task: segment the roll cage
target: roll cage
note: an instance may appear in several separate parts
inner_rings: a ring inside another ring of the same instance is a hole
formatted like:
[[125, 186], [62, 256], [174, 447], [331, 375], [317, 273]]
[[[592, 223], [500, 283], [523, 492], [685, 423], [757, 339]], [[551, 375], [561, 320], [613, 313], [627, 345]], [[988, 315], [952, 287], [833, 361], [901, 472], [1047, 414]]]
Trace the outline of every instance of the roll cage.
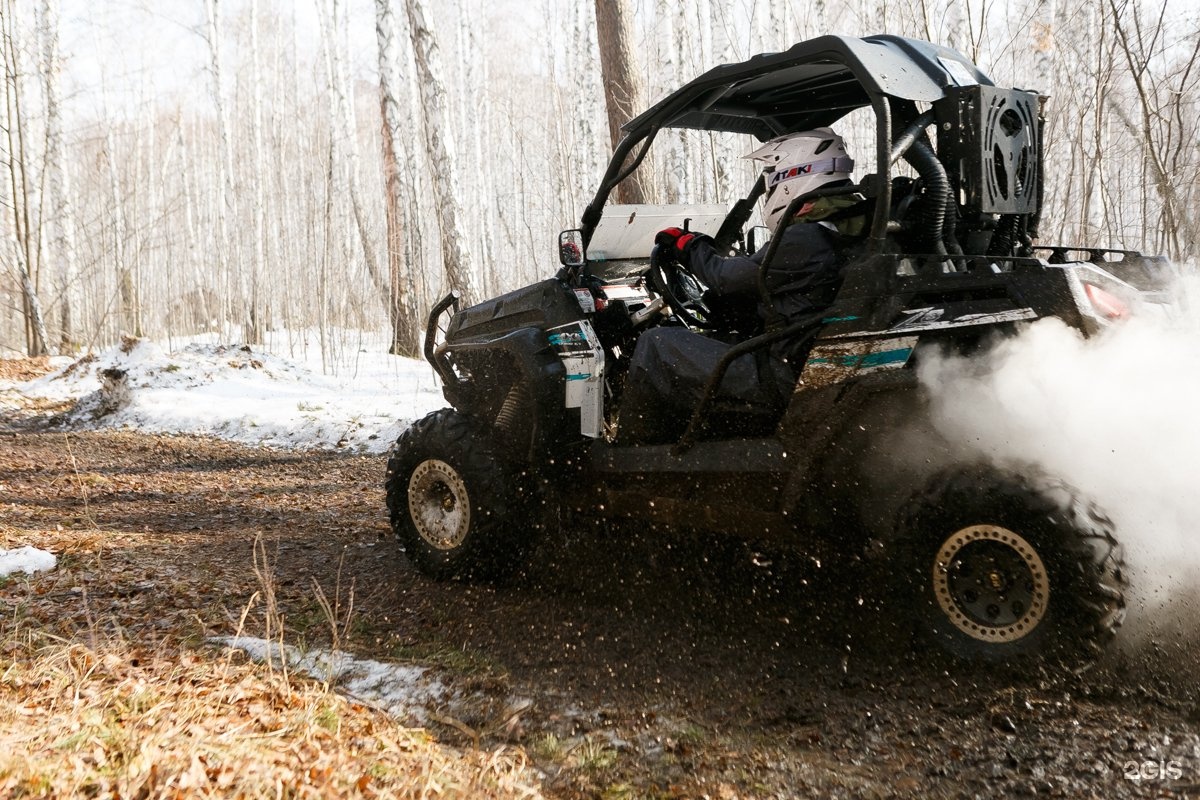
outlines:
[[[798, 43], [785, 51], [755, 56], [745, 62], [719, 66], [701, 75], [627, 123], [595, 196], [582, 214], [581, 229], [585, 249], [599, 221], [611, 190], [640, 166], [660, 129], [671, 128], [742, 133], [766, 140], [784, 133], [830, 125], [856, 109], [871, 106], [876, 117], [876, 171], [855, 188], [876, 200], [867, 248], [869, 255], [883, 251], [892, 199], [892, 166], [916, 138], [924, 138], [924, 129], [934, 117], [922, 118], [917, 102], [936, 103], [961, 86], [995, 86], [990, 79], [958, 51], [923, 41], [886, 35], [857, 38], [830, 35]], [[755, 199], [763, 190], [761, 180], [748, 197], [736, 204], [717, 238], [719, 245], [729, 246], [749, 217]]]

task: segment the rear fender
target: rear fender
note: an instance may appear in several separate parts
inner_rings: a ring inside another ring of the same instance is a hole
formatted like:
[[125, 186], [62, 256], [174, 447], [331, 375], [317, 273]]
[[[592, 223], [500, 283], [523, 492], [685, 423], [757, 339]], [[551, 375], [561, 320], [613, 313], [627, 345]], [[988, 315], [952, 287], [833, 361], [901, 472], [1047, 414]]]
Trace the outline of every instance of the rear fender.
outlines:
[[934, 471], [954, 459], [953, 449], [931, 424], [924, 394], [918, 389], [913, 368], [867, 374], [847, 383], [794, 393], [780, 436], [794, 467], [781, 497], [781, 509], [800, 520], [815, 513], [824, 515], [820, 526], [844, 541], [889, 530], [900, 503]]

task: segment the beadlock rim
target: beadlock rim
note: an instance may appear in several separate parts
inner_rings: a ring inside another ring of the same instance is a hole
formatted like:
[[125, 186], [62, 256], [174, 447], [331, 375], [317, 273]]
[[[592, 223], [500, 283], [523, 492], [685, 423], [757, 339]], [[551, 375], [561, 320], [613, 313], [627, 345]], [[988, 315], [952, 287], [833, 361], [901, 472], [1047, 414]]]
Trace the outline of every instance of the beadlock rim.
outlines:
[[1043, 562], [1035, 548], [1021, 535], [1005, 528], [993, 525], [975, 525], [955, 531], [942, 544], [935, 557], [932, 570], [933, 591], [940, 609], [958, 631], [976, 640], [992, 643], [1014, 642], [1030, 634], [1041, 622], [1047, 611], [1050, 593], [1050, 581]]
[[407, 493], [410, 517], [420, 537], [433, 548], [443, 551], [452, 550], [462, 545], [467, 536], [470, 525], [470, 504], [466, 485], [458, 471], [445, 462], [437, 459], [426, 459], [414, 469], [408, 482]]

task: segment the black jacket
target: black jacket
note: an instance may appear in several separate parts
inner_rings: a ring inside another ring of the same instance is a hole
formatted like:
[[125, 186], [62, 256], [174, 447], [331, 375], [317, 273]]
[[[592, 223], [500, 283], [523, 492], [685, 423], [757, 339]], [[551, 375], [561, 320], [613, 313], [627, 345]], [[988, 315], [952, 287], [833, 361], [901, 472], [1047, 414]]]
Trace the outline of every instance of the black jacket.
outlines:
[[[786, 228], [767, 276], [767, 285], [774, 306], [786, 324], [828, 306], [834, 300], [841, 278], [836, 249], [842, 238], [841, 234], [820, 223], [795, 223]], [[687, 250], [686, 257], [693, 274], [718, 295], [758, 300], [758, 276], [762, 260], [767, 250], [766, 245], [751, 256], [722, 257], [713, 246], [712, 240], [706, 237], [695, 240]], [[771, 349], [774, 354], [786, 360], [795, 355], [787, 341]], [[758, 303], [759, 316], [765, 318], [766, 310]]]

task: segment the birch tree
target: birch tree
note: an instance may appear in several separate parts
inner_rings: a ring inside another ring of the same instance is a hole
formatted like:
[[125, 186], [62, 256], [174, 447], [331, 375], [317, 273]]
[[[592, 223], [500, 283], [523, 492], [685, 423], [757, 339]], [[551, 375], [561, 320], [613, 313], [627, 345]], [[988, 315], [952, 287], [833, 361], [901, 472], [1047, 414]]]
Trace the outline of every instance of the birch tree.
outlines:
[[376, 0], [376, 33], [379, 57], [382, 165], [384, 180], [386, 219], [386, 246], [388, 273], [388, 308], [392, 337], [390, 353], [415, 357], [420, 351], [420, 337], [413, 306], [412, 285], [405, 253], [405, 239], [404, 208], [409, 199], [405, 194], [400, 172], [401, 156], [398, 152], [404, 137], [400, 97], [400, 36], [391, 0]]
[[23, 65], [15, 34], [14, 7], [12, 0], [5, 0], [0, 15], [0, 47], [3, 53], [5, 116], [5, 190], [2, 196], [3, 207], [10, 212], [11, 229], [6, 224], [5, 259], [20, 283], [27, 353], [31, 356], [47, 355], [49, 338], [37, 288], [34, 257], [36, 234], [31, 224], [31, 202], [22, 91]]
[[253, 207], [253, 240], [251, 244], [252, 261], [251, 265], [248, 330], [245, 335], [246, 341], [259, 342], [263, 340], [264, 314], [261, 285], [266, 261], [266, 234], [265, 161], [263, 145], [262, 92], [263, 70], [260, 52], [258, 15], [258, 0], [251, 0], [249, 11], [250, 17], [251, 61], [252, 66], [251, 131], [254, 200]]
[[[231, 273], [238, 269], [238, 261], [230, 234], [230, 217], [237, 217], [237, 204], [233, 176], [234, 170], [227, 105], [223, 98], [221, 49], [222, 17], [218, 0], [206, 0], [206, 39], [208, 46], [212, 96], [216, 112], [218, 136], [218, 166], [219, 200], [216, 207], [217, 227], [217, 241], [213, 249], [218, 255], [218, 262], [225, 285], [225, 308], [232, 308], [233, 287], [242, 288], [240, 270], [235, 278]], [[253, 326], [247, 325], [248, 333], [253, 337]], [[237, 291], [238, 297], [245, 297], [245, 292]]]
[[[621, 127], [643, 109], [641, 84], [633, 47], [633, 18], [628, 0], [595, 0], [596, 25], [611, 144], [614, 149], [622, 138]], [[650, 164], [643, 162], [642, 166], [617, 186], [618, 199], [625, 203], [644, 203], [648, 194], [645, 176], [650, 170]]]
[[453, 136], [450, 129], [438, 45], [429, 22], [424, 0], [404, 0], [416, 69], [416, 78], [419, 84], [423, 103], [423, 130], [429, 165], [429, 176], [434, 191], [435, 211], [438, 223], [445, 274], [450, 287], [467, 301], [474, 296], [472, 266], [469, 249], [464, 245], [463, 237], [468, 231], [460, 225], [463, 219], [457, 175], [459, 164], [455, 157]]
[[324, 44], [328, 85], [332, 98], [332, 151], [335, 162], [333, 167], [347, 187], [355, 226], [368, 275], [385, 309], [391, 308], [391, 292], [379, 266], [373, 239], [370, 234], [360, 188], [359, 164], [360, 160], [356, 134], [356, 115], [349, 97], [349, 86], [338, 32], [342, 23], [341, 0], [321, 0], [326, 9], [325, 39]]
[[[104, 170], [102, 187], [107, 193], [106, 204], [108, 212], [103, 219], [109, 238], [108, 252], [112, 254], [111, 273], [115, 278], [115, 295], [118, 302], [118, 334], [141, 335], [141, 317], [132, 268], [131, 260], [128, 256], [131, 225], [127, 213], [124, 188], [120, 176], [121, 158], [117, 148], [117, 125], [111, 123], [105, 126], [99, 156], [103, 158]], [[101, 113], [106, 120], [114, 116], [110, 108], [105, 65], [101, 65], [99, 72]], [[102, 325], [108, 316], [107, 309], [96, 327]]]
[[45, 171], [43, 212], [48, 228], [46, 258], [54, 267], [59, 317], [59, 346], [62, 351], [70, 351], [75, 346], [75, 321], [71, 315], [76, 271], [75, 225], [69, 166], [63, 139], [59, 85], [61, 62], [58, 49], [58, 16], [56, 0], [41, 0], [38, 24], [41, 51], [42, 82], [45, 110]]

